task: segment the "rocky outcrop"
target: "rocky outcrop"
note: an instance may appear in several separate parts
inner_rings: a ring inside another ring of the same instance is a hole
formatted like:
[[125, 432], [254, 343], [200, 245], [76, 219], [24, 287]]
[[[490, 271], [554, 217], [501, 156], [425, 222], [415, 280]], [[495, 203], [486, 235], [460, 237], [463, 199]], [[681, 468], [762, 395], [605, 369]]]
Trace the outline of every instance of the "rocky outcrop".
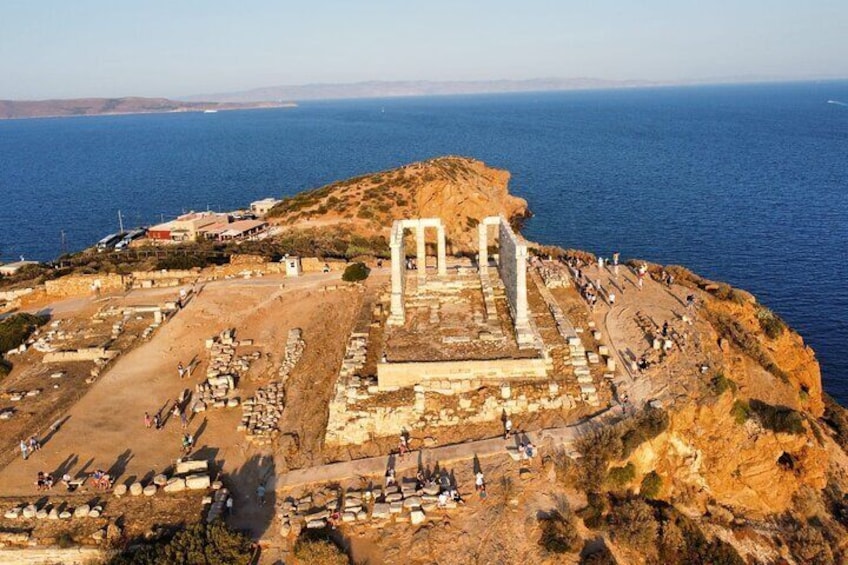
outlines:
[[392, 220], [402, 218], [438, 217], [445, 222], [449, 253], [474, 252], [476, 244], [476, 225], [483, 217], [501, 214], [515, 224], [529, 214], [526, 200], [508, 194], [507, 188], [510, 176], [508, 171], [492, 168], [480, 161], [462, 157], [449, 156], [411, 164], [398, 168], [339, 182], [285, 199], [269, 213], [269, 218], [275, 223], [298, 229], [343, 225], [362, 235], [388, 235]]
[[797, 434], [777, 433], [763, 428], [755, 417], [740, 423], [734, 417], [732, 411], [736, 399], [728, 392], [711, 402], [694, 402], [670, 411], [670, 424], [667, 431], [640, 446], [630, 458], [640, 475], [655, 471], [665, 478], [663, 499], [705, 510], [708, 504], [714, 503], [734, 509], [743, 515], [753, 517], [780, 513], [790, 508], [794, 494], [805, 485], [819, 491], [826, 486], [828, 459], [826, 448], [817, 441], [807, 421], [804, 433]]

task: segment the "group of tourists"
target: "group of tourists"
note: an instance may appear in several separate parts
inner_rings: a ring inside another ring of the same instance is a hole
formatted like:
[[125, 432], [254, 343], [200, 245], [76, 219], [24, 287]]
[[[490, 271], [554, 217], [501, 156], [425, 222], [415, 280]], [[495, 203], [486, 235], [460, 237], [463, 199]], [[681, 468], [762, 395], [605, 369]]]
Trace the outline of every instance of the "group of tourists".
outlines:
[[39, 471], [37, 474], [36, 486], [39, 491], [52, 489], [54, 485], [54, 478], [52, 474]]

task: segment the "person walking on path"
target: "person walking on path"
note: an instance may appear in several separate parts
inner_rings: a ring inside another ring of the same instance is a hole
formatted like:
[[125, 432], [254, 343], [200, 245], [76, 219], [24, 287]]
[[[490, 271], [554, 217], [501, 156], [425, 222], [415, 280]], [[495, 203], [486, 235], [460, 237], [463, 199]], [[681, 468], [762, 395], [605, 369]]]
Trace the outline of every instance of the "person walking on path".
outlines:
[[184, 376], [186, 371], [181, 361], [178, 364], [178, 368], [179, 379], [183, 379]]
[[28, 446], [25, 440], [22, 439], [20, 442], [20, 449], [24, 460], [27, 460], [29, 455], [29, 451]]
[[180, 419], [181, 425], [184, 430], [187, 429], [188, 425], [188, 419], [186, 411], [181, 411], [180, 414]]
[[152, 421], [150, 416], [148, 412], [144, 412], [144, 424], [147, 429], [150, 429], [152, 425]]
[[161, 417], [159, 413], [155, 413], [153, 420], [154, 424], [156, 430], [160, 430], [162, 426], [162, 422]]
[[28, 445], [30, 453], [33, 453], [41, 450], [41, 445], [35, 434], [28, 439]]
[[508, 440], [512, 432], [513, 423], [509, 417], [507, 417], [504, 423], [504, 440]]
[[485, 489], [485, 479], [482, 470], [478, 470], [475, 476], [475, 490], [480, 491]]

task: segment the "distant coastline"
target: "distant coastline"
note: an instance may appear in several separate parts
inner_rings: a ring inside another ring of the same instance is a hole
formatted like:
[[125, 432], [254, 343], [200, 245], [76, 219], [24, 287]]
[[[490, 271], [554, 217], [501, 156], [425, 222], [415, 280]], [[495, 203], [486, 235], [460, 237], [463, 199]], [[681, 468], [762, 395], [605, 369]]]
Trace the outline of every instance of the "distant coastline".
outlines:
[[297, 107], [294, 102], [271, 102], [265, 101], [243, 102], [213, 102], [207, 101], [189, 102], [160, 98], [126, 97], [122, 98], [99, 98], [65, 99], [29, 101], [23, 100], [0, 100], [0, 120], [90, 116], [147, 114], [158, 113], [203, 112], [212, 113], [217, 111]]

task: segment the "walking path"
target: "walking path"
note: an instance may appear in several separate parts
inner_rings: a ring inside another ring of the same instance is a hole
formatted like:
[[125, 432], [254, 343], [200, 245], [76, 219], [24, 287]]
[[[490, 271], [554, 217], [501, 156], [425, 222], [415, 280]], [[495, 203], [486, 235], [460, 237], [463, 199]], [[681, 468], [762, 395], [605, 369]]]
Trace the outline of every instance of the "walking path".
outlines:
[[[391, 464], [399, 475], [402, 470], [416, 469], [420, 466], [433, 466], [437, 463], [442, 466], [448, 463], [477, 458], [489, 457], [501, 454], [507, 455], [507, 447], [516, 445], [515, 437], [508, 440], [499, 437], [490, 439], [478, 440], [409, 452], [401, 459], [394, 455], [365, 458], [355, 460], [293, 470], [279, 476], [276, 483], [277, 489], [285, 489], [310, 484], [347, 480], [365, 476], [377, 475], [382, 476]], [[529, 438], [541, 451], [570, 446], [575, 440], [589, 432], [603, 426], [618, 418], [614, 414], [614, 409], [609, 409], [575, 425], [557, 428], [550, 428], [535, 432], [519, 432], [516, 436]]]

